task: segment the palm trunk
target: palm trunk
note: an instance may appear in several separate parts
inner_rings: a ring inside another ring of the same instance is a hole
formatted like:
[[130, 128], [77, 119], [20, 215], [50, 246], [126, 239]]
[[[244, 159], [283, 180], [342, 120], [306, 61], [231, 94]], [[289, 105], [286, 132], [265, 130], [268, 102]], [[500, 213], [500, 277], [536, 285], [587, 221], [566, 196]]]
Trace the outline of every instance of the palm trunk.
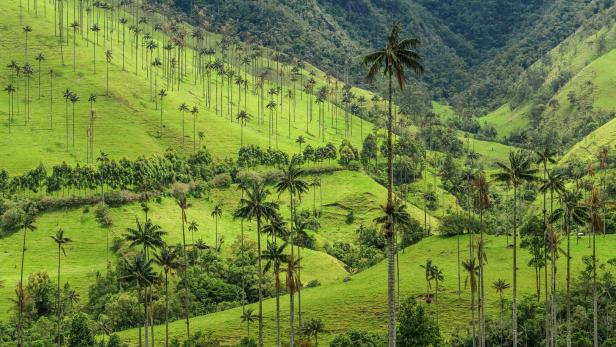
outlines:
[[26, 245], [26, 235], [27, 229], [24, 227], [24, 231], [22, 247], [21, 272], [20, 273], [19, 292], [18, 303], [19, 307], [18, 326], [17, 325], [18, 333], [18, 346], [21, 347], [23, 346], [23, 296], [24, 298], [23, 281], [24, 268]]
[[168, 272], [166, 269], [165, 274], [165, 347], [169, 347], [169, 319], [168, 314], [169, 310], [168, 291]]
[[570, 222], [569, 211], [567, 211], [567, 215], [565, 223], [565, 229], [567, 236], [567, 248], [566, 271], [566, 331], [567, 329], [566, 343], [567, 347], [571, 347], [571, 330], [570, 317], [571, 313], [570, 294], [570, 285], [571, 281], [570, 270], [570, 248], [571, 244], [570, 239], [570, 233], [569, 226]]
[[258, 346], [263, 347], [263, 318], [262, 313], [263, 307], [262, 303], [263, 299], [262, 286], [263, 275], [262, 270], [261, 247], [261, 218], [257, 216], [257, 231], [258, 263], [258, 293], [259, 309], [258, 320], [259, 318], [258, 327]]
[[[295, 338], [294, 335], [295, 331], [294, 330], [294, 317], [295, 313], [294, 302], [294, 292], [295, 288], [291, 288], [290, 293], [290, 303], [289, 310], [290, 316], [289, 321], [290, 335], [289, 333], [290, 341], [290, 347], [293, 347]], [[289, 266], [295, 261], [294, 254], [293, 226], [294, 217], [293, 212], [294, 214], [293, 193], [291, 188], [290, 190], [290, 200], [291, 224], [289, 238], [290, 242], [291, 254], [291, 263]], [[291, 273], [295, 269], [288, 269]], [[298, 246], [298, 253], [299, 251], [299, 244]]]
[[597, 287], [596, 250], [596, 242], [595, 238], [596, 230], [594, 230], [594, 225], [591, 219], [590, 226], [591, 224], [592, 240], [592, 250], [593, 272], [593, 347], [599, 347], [598, 336], [598, 298]]
[[513, 238], [513, 286], [512, 291], [513, 291], [512, 314], [512, 335], [513, 347], [517, 347], [517, 184], [514, 184], [514, 200], [513, 223], [513, 227], [514, 231]]
[[[394, 231], [393, 222], [393, 216], [388, 214], [388, 229], [387, 240], [388, 244], [387, 253], [387, 262], [388, 278], [387, 282], [388, 296], [388, 331], [389, 347], [396, 347], [396, 332], [395, 309], [395, 284], [394, 261], [395, 245], [393, 241], [393, 235]], [[393, 154], [392, 131], [393, 116], [392, 113], [392, 77], [391, 66], [389, 66], [388, 107], [387, 138], [388, 157], [387, 160], [387, 173], [388, 177], [387, 186], [387, 209], [393, 208]]]
[[[281, 347], [281, 336], [280, 315], [280, 285], [279, 270], [277, 269], [275, 274], [276, 278], [276, 320], [277, 344], [276, 342], [277, 347]], [[277, 266], [279, 265], [275, 265], [273, 266]]]
[[58, 276], [57, 291], [57, 343], [58, 347], [62, 346], [62, 342], [61, 331], [62, 331], [61, 324], [62, 315], [61, 302], [60, 280], [61, 258], [61, 247], [62, 246], [58, 245], [58, 271], [57, 278]]

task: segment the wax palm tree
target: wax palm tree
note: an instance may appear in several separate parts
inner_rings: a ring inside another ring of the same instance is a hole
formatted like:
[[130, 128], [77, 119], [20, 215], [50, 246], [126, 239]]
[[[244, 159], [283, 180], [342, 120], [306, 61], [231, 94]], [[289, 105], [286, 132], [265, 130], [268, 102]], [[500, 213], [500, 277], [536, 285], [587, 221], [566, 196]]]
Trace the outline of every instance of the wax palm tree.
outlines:
[[[185, 230], [185, 226], [187, 219], [186, 210], [191, 206], [188, 202], [186, 198], [185, 194], [181, 194], [176, 197], [176, 203], [181, 211], [182, 235], [182, 257], [183, 255], [182, 271], [185, 281], [187, 281], [187, 277], [186, 272], [188, 268], [187, 255], [186, 241]], [[190, 316], [188, 299], [188, 295], [185, 295], [184, 302], [185, 315], [186, 319], [187, 340], [190, 340]]]
[[250, 324], [254, 323], [255, 318], [253, 314], [255, 310], [251, 308], [247, 308], [240, 317], [242, 323], [246, 323], [247, 327], [247, 337], [250, 338]]
[[593, 338], [594, 346], [599, 346], [598, 337], [599, 333], [598, 318], [598, 300], [597, 277], [596, 239], [596, 233], [600, 231], [603, 223], [601, 213], [600, 213], [602, 201], [601, 195], [596, 187], [593, 187], [586, 202], [586, 206], [588, 214], [588, 222], [589, 230], [592, 235], [592, 270], [593, 284], [592, 282], [593, 290]]
[[97, 25], [99, 24], [95, 24], [89, 29], [94, 33], [93, 52], [93, 74], [96, 74], [96, 48], [98, 41], [98, 34], [100, 30], [100, 27]]
[[70, 97], [70, 101], [72, 105], [72, 144], [73, 148], [75, 144], [75, 105], [79, 100], [80, 102], [80, 97], [75, 93], [71, 93]]
[[[26, 247], [26, 237], [28, 232], [32, 232], [36, 230], [35, 221], [34, 216], [30, 213], [26, 213], [21, 222], [21, 227], [23, 230], [23, 239], [22, 248], [21, 265], [20, 278], [18, 290], [18, 293], [23, 296], [24, 294], [23, 280], [24, 272], [25, 257]], [[17, 328], [18, 336], [19, 346], [23, 346], [23, 316], [24, 304], [23, 300], [18, 300], [19, 311]]]
[[439, 288], [439, 284], [445, 280], [444, 274], [442, 270], [438, 266], [434, 265], [433, 264], [431, 273], [431, 277], [435, 282], [435, 301], [434, 299], [436, 310], [436, 322], [438, 325], [439, 313], [439, 307], [438, 298]]
[[243, 147], [243, 136], [244, 128], [249, 120], [251, 119], [251, 117], [247, 112], [242, 110], [237, 114], [236, 119], [240, 124], [241, 130], [241, 147]]
[[180, 263], [178, 259], [177, 249], [168, 247], [164, 244], [154, 256], [154, 260], [156, 264], [163, 268], [165, 285], [165, 347], [169, 347], [169, 293], [168, 289], [169, 279], [168, 281], [169, 274], [176, 270], [180, 267]]
[[167, 93], [165, 89], [161, 89], [158, 94], [158, 95], [160, 99], [160, 124], [159, 137], [162, 138], [163, 130], [163, 98], [167, 96]]
[[127, 232], [124, 236], [125, 241], [129, 242], [129, 247], [141, 246], [143, 247], [143, 251], [146, 257], [146, 260], [150, 258], [149, 255], [151, 250], [155, 249], [164, 245], [163, 237], [167, 234], [159, 225], [153, 224], [152, 220], [148, 219], [142, 224], [137, 217], [135, 219], [136, 227], [132, 228], [127, 228]]
[[194, 248], [195, 243], [194, 240], [194, 233], [198, 232], [199, 228], [199, 225], [197, 221], [196, 220], [192, 220], [189, 224], [188, 226], [188, 230], [191, 234], [191, 242]]
[[197, 152], [196, 151], [196, 121], [199, 110], [197, 106], [193, 106], [190, 110], [191, 115], [192, 113], [193, 119], [193, 153]]
[[517, 347], [517, 256], [517, 228], [518, 224], [517, 217], [518, 207], [517, 203], [518, 197], [518, 187], [524, 182], [532, 182], [538, 180], [536, 175], [537, 170], [531, 167], [531, 159], [521, 151], [518, 151], [509, 153], [509, 163], [507, 164], [501, 162], [497, 162], [500, 171], [492, 176], [498, 181], [503, 182], [508, 185], [512, 185], [514, 190], [513, 223], [513, 278], [512, 327], [512, 336], [513, 346]]
[[257, 243], [258, 265], [258, 287], [259, 309], [258, 320], [259, 318], [259, 336], [258, 341], [259, 347], [263, 347], [263, 331], [262, 306], [263, 296], [262, 285], [263, 277], [261, 251], [261, 227], [263, 220], [272, 218], [277, 213], [278, 207], [278, 203], [267, 201], [270, 193], [263, 183], [255, 183], [245, 191], [245, 197], [240, 200], [240, 207], [234, 212], [234, 218], [239, 218], [245, 220], [255, 220], [257, 224]]
[[[550, 146], [545, 146], [541, 151], [535, 151], [536, 157], [535, 163], [541, 165], [543, 170], [543, 181], [545, 186], [549, 172], [548, 170], [550, 164], [555, 164], [556, 162], [555, 156], [556, 152], [552, 150]], [[547, 190], [540, 190], [543, 196], [543, 223], [544, 245], [544, 260], [547, 265], [547, 253], [545, 249], [546, 246], [548, 218], [547, 211]], [[548, 290], [547, 292], [548, 285], [547, 266], [544, 267], [545, 293], [545, 300], [544, 304], [546, 317], [546, 341], [549, 340], [549, 332], [548, 325], [549, 327], [548, 312]]]
[[471, 292], [471, 308], [472, 326], [473, 346], [477, 345], [476, 344], [476, 334], [475, 311], [475, 294], [478, 289], [478, 283], [477, 278], [479, 274], [478, 269], [475, 258], [471, 258], [462, 262], [463, 270], [467, 272], [467, 276], [465, 280], [465, 287], [470, 284]]
[[[276, 101], [272, 100], [265, 106], [270, 112], [270, 114], [268, 122], [268, 130], [269, 146], [271, 149], [271, 136], [274, 131], [274, 121], [273, 123], [274, 117], [274, 113], [277, 107], [277, 105]], [[277, 141], [277, 131], [276, 133], [276, 143]]]
[[[291, 162], [288, 167], [284, 169], [275, 187], [279, 195], [283, 194], [285, 192], [289, 192], [290, 221], [295, 221], [295, 212], [296, 208], [294, 202], [296, 198], [301, 203], [302, 195], [308, 192], [308, 184], [302, 177], [305, 171]], [[301, 315], [301, 289], [298, 289], [298, 320], [300, 331], [302, 326]], [[294, 336], [294, 318], [293, 305], [291, 302], [290, 323], [290, 335]], [[295, 257], [294, 251], [293, 230], [293, 223], [291, 223], [291, 227], [289, 235], [291, 250], [291, 257]], [[297, 260], [301, 265], [300, 254], [299, 256], [300, 249], [298, 244], [298, 255]], [[298, 280], [300, 276], [298, 272]]]
[[273, 271], [275, 279], [276, 303], [276, 328], [277, 336], [276, 342], [277, 347], [281, 346], [280, 312], [280, 286], [281, 284], [280, 279], [281, 265], [287, 263], [287, 255], [283, 252], [287, 246], [286, 242], [279, 246], [274, 242], [268, 242], [267, 248], [266, 248], [261, 257], [267, 261], [264, 268], [264, 272], [268, 272], [270, 269]]
[[111, 50], [107, 50], [105, 51], [106, 65], [106, 96], [109, 96], [109, 66], [111, 62], [113, 59], [113, 54]]
[[325, 325], [323, 321], [319, 318], [313, 318], [308, 321], [304, 327], [303, 334], [307, 336], [311, 336], [314, 337], [315, 344], [313, 346], [318, 347], [318, 335], [325, 332]]
[[295, 143], [297, 143], [299, 146], [299, 152], [298, 152], [301, 156], [302, 150], [302, 146], [306, 141], [304, 137], [300, 135], [296, 138]]
[[579, 191], [564, 191], [561, 195], [561, 207], [554, 210], [550, 217], [550, 222], [553, 223], [559, 220], [563, 220], [564, 224], [564, 230], [567, 237], [566, 264], [566, 315], [567, 345], [571, 346], [571, 324], [570, 320], [571, 312], [570, 286], [571, 282], [570, 266], [571, 254], [571, 242], [570, 237], [572, 227], [576, 225], [582, 225], [587, 222], [588, 218], [587, 210], [581, 201], [582, 196]]
[[14, 94], [16, 91], [16, 89], [14, 85], [10, 83], [3, 89], [7, 92], [8, 96], [8, 103], [7, 101], [8, 107], [8, 122], [9, 134], [11, 129], [12, 117], [14, 108], [13, 103], [14, 105]]
[[220, 217], [221, 217], [223, 212], [222, 209], [222, 205], [219, 203], [214, 206], [214, 207], [211, 213], [211, 218], [212, 216], [215, 220], [215, 249], [218, 250], [218, 239], [219, 241], [218, 232], [218, 221]]
[[75, 21], [70, 25], [73, 30], [74, 37], [73, 44], [73, 72], [77, 71], [76, 70], [76, 32], [79, 28], [79, 23]]
[[35, 60], [37, 61], [38, 65], [38, 97], [40, 100], [41, 96], [41, 65], [44, 60], [45, 62], [45, 57], [43, 53], [41, 52], [40, 52], [36, 55]]
[[178, 107], [178, 111], [181, 113], [182, 117], [182, 149], [184, 153], [185, 151], [185, 120], [184, 116], [186, 111], [189, 111], [188, 105], [185, 103], [183, 103]]
[[58, 346], [61, 346], [63, 338], [62, 337], [62, 330], [61, 326], [63, 310], [62, 309], [63, 305], [61, 301], [61, 293], [60, 289], [61, 277], [61, 256], [62, 252], [66, 257], [65, 246], [69, 243], [73, 241], [69, 238], [64, 236], [64, 229], [59, 229], [54, 236], [50, 236], [58, 248], [58, 267], [57, 274], [58, 278], [57, 283], [57, 320], [58, 324], [57, 331], [57, 340]]
[[[156, 273], [152, 267], [152, 259], [146, 259], [146, 255], [143, 251], [140, 254], [131, 259], [125, 261], [124, 267], [127, 273], [122, 279], [129, 281], [133, 281], [136, 283], [138, 294], [138, 301], [143, 304], [144, 310], [144, 316], [145, 346], [149, 347], [148, 326], [148, 304], [147, 296], [142, 295], [142, 291], [155, 283], [158, 278]], [[141, 346], [141, 337], [139, 343]]]
[[[387, 171], [388, 179], [387, 183], [388, 197], [387, 202], [388, 210], [393, 209], [393, 143], [392, 139], [393, 127], [392, 99], [393, 91], [393, 80], [394, 74], [397, 79], [399, 87], [402, 91], [406, 82], [406, 69], [411, 69], [417, 76], [423, 72], [420, 55], [414, 50], [420, 43], [418, 39], [412, 38], [401, 39], [401, 29], [400, 24], [395, 23], [392, 28], [387, 38], [385, 47], [369, 54], [364, 57], [364, 63], [368, 68], [367, 79], [373, 79], [381, 68], [388, 79], [388, 105], [387, 137], [388, 159]], [[395, 281], [394, 266], [394, 255], [395, 251], [393, 223], [388, 223], [391, 228], [386, 234], [388, 242], [387, 256], [388, 262], [388, 334], [390, 347], [396, 346], [395, 301], [394, 285]]]
[[420, 268], [424, 269], [424, 278], [426, 282], [426, 300], [430, 300], [429, 299], [431, 295], [430, 291], [431, 291], [432, 270], [432, 261], [431, 259], [427, 259], [425, 264], [420, 264]]
[[489, 191], [489, 186], [486, 178], [484, 172], [480, 172], [474, 180], [474, 184], [477, 194], [475, 203], [476, 207], [479, 211], [480, 217], [480, 238], [477, 242], [478, 254], [478, 260], [479, 282], [478, 286], [479, 300], [478, 308], [479, 322], [479, 343], [481, 347], [485, 347], [485, 312], [484, 273], [484, 261], [486, 260], [484, 232], [484, 220], [483, 215], [485, 209], [489, 208], [490, 204]]
[[504, 291], [510, 288], [510, 284], [508, 283], [503, 279], [499, 279], [493, 282], [492, 286], [495, 291], [496, 291], [500, 298], [501, 312], [502, 314], [503, 297]]
[[25, 58], [26, 62], [28, 58], [28, 41], [29, 33], [33, 32], [32, 31], [32, 29], [29, 25], [25, 25], [27, 26], [23, 27], [23, 31], [25, 34]]

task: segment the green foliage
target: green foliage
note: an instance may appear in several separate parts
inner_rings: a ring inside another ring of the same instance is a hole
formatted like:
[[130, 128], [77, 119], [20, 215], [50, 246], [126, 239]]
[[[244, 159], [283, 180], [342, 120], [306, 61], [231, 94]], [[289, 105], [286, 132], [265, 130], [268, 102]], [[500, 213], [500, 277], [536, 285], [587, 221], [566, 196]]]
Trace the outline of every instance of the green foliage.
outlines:
[[441, 345], [443, 341], [436, 321], [426, 313], [425, 306], [417, 303], [414, 298], [407, 298], [401, 306], [398, 320], [399, 324], [397, 331], [397, 345], [407, 347], [417, 346], [436, 347]]
[[359, 330], [351, 330], [344, 334], [336, 336], [330, 344], [330, 347], [383, 347], [387, 346], [387, 340], [386, 336]]
[[479, 230], [480, 225], [478, 220], [474, 217], [470, 217], [465, 213], [463, 214], [452, 214], [442, 217], [439, 227], [440, 234], [446, 236], [452, 236], [467, 233], [469, 230], [474, 231]]
[[82, 313], [78, 313], [71, 318], [70, 323], [68, 329], [68, 334], [67, 347], [92, 347], [96, 346], [96, 344], [93, 331], [91, 327], [93, 323], [89, 319], [86, 315]]

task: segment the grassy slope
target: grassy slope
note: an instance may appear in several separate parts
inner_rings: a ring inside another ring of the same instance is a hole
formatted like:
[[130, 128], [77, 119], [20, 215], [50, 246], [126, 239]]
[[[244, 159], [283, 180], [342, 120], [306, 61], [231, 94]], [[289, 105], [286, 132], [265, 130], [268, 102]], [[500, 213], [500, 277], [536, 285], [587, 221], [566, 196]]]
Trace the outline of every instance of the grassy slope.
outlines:
[[[158, 138], [159, 112], [150, 98], [150, 84], [140, 63], [139, 76], [135, 75], [132, 35], [127, 34], [126, 71], [122, 71], [122, 49], [114, 38], [113, 60], [110, 66], [110, 97], [105, 96], [105, 62], [104, 51], [111, 48], [111, 40], [105, 41], [101, 30], [96, 51], [97, 74], [93, 75], [93, 46], [77, 35], [77, 66], [75, 74], [72, 68], [73, 37], [71, 29], [68, 47], [64, 48], [65, 66], [61, 65], [58, 39], [53, 37], [53, 16], [50, 7], [46, 18], [40, 12], [38, 18], [25, 12], [22, 26], [19, 22], [18, 0], [9, 0], [0, 6], [0, 16], [7, 19], [0, 24], [0, 61], [6, 64], [15, 59], [22, 66], [25, 59], [23, 25], [30, 25], [33, 30], [29, 37], [28, 60], [35, 70], [31, 83], [31, 122], [24, 127], [23, 80], [18, 83], [20, 98], [15, 100], [15, 108], [20, 110], [10, 136], [8, 135], [7, 120], [8, 97], [4, 91], [0, 99], [0, 131], [4, 134], [0, 139], [0, 145], [4, 150], [0, 157], [3, 167], [15, 173], [34, 167], [41, 162], [50, 165], [62, 162], [85, 162], [86, 129], [89, 112], [88, 96], [93, 93], [99, 95], [96, 103], [97, 117], [95, 125], [95, 152], [105, 151], [113, 158], [159, 153], [170, 147], [181, 150], [182, 118], [177, 109], [179, 104], [197, 105], [200, 109], [196, 124], [196, 131], [205, 130], [205, 143], [210, 151], [219, 158], [235, 154], [240, 145], [240, 125], [229, 121], [230, 115], [216, 116], [213, 108], [208, 110], [204, 103], [201, 85], [194, 85], [192, 76], [187, 76], [180, 91], [170, 91], [164, 101], [164, 137]], [[302, 134], [309, 143], [318, 144], [324, 142], [318, 138], [317, 105], [313, 106], [314, 118], [306, 133], [306, 104], [308, 97], [298, 91], [295, 120], [288, 138], [288, 98], [278, 110], [279, 115], [278, 148], [287, 151], [296, 151], [295, 138]], [[258, 98], [250, 92], [253, 86], [249, 86], [247, 111], [254, 117], [244, 131], [245, 143], [267, 147], [269, 143], [266, 124], [258, 125], [256, 119]], [[82, 98], [75, 106], [75, 147], [71, 144], [68, 153], [65, 149], [65, 104], [62, 94], [67, 87], [74, 91]], [[331, 126], [331, 112], [326, 111], [326, 140], [338, 145], [343, 138], [342, 117], [338, 120], [340, 128], [337, 133]], [[358, 146], [361, 142], [360, 136], [362, 123], [364, 135], [373, 127], [353, 116], [352, 142]], [[53, 130], [49, 129], [49, 68], [58, 74], [53, 83]], [[39, 52], [43, 52], [47, 58], [42, 64], [41, 99], [38, 98], [38, 65], [33, 57]], [[186, 147], [192, 150], [192, 116], [186, 114]], [[0, 76], [0, 85], [6, 86], [12, 73], [6, 68]], [[325, 83], [323, 73], [309, 66], [310, 71], [316, 71], [317, 89]], [[192, 66], [192, 52], [188, 51], [188, 65]], [[237, 87], [233, 89], [234, 101], [237, 104]], [[234, 105], [232, 117], [238, 112], [238, 104]], [[157, 86], [162, 87], [161, 77]], [[274, 86], [266, 84], [266, 90]], [[228, 96], [225, 89], [225, 105]]]
[[[382, 263], [352, 277], [351, 281], [344, 283], [334, 283], [311, 289], [304, 290], [302, 296], [302, 309], [305, 317], [321, 317], [324, 321], [328, 332], [319, 339], [325, 343], [330, 341], [335, 334], [343, 332], [350, 327], [378, 331], [384, 331], [386, 327], [386, 264]], [[456, 293], [458, 286], [456, 258], [457, 243], [455, 238], [431, 237], [407, 249], [400, 255], [401, 277], [401, 288], [404, 296], [418, 296], [425, 292], [425, 285], [419, 265], [429, 258], [444, 271], [445, 281], [439, 294], [441, 327], [447, 335], [456, 329], [466, 329], [465, 323], [470, 319], [470, 290], [464, 287], [465, 273], [461, 277], [462, 292], [459, 297]], [[245, 327], [240, 321], [241, 308], [231, 310], [193, 319], [190, 327], [211, 331], [223, 340], [225, 345], [230, 345], [245, 333]], [[501, 237], [489, 237], [486, 248], [489, 263], [486, 266], [486, 286], [501, 277], [511, 283], [512, 249], [505, 251], [505, 239]], [[519, 290], [520, 294], [531, 294], [534, 290], [534, 270], [526, 265], [529, 259], [529, 253], [523, 250], [519, 253], [518, 266]], [[264, 305], [264, 322], [266, 330], [266, 344], [272, 344], [275, 337], [275, 301], [270, 299]], [[604, 261], [616, 255], [614, 248], [616, 238], [610, 236], [597, 238], [599, 259]], [[582, 266], [581, 256], [591, 254], [585, 238], [578, 245], [572, 240], [573, 272], [576, 276]], [[492, 289], [487, 290], [486, 306], [492, 315], [498, 315], [498, 296]], [[181, 337], [184, 331], [184, 322], [178, 321], [171, 325], [171, 335]], [[132, 346], [136, 346], [137, 330], [122, 332], [122, 337], [129, 340]], [[282, 299], [282, 320], [288, 319], [288, 297]], [[564, 275], [559, 277], [559, 290], [564, 288]], [[164, 336], [164, 326], [158, 326], [157, 336]], [[468, 243], [468, 237], [461, 237], [462, 247]], [[564, 258], [560, 257], [559, 268], [564, 268]], [[467, 251], [467, 248], [462, 248], [462, 259]], [[510, 289], [505, 296], [510, 297]], [[283, 325], [285, 333], [289, 330]]]
[[524, 105], [519, 107], [514, 110], [510, 110], [509, 104], [505, 104], [496, 110], [481, 118], [480, 121], [494, 126], [497, 130], [499, 138], [509, 135], [512, 131], [526, 127], [529, 122], [525, 115], [530, 109], [530, 105]]

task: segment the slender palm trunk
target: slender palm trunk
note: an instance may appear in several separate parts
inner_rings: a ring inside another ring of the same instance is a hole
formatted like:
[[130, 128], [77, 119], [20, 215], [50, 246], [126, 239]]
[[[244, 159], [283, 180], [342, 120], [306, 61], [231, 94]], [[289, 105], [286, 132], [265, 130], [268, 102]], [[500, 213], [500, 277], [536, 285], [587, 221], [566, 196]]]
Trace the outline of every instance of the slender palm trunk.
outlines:
[[571, 276], [570, 275], [570, 247], [571, 247], [569, 226], [570, 222], [569, 211], [567, 211], [566, 223], [565, 224], [565, 229], [567, 236], [567, 248], [566, 257], [567, 255], [566, 264], [566, 335], [566, 343], [567, 347], [571, 347], [571, 329], [570, 318], [571, 314], [570, 291]]
[[261, 247], [261, 218], [257, 216], [257, 231], [258, 263], [258, 299], [259, 303], [258, 326], [258, 346], [263, 347], [263, 318], [262, 314], [263, 310], [263, 297], [262, 286], [263, 274], [262, 270]]
[[60, 282], [61, 266], [61, 247], [58, 243], [58, 257], [57, 290], [57, 343], [58, 347], [62, 345], [62, 323], [61, 325], [62, 320], [62, 316], [61, 295], [60, 286], [61, 280]]
[[23, 305], [24, 295], [23, 282], [24, 268], [26, 245], [26, 237], [27, 229], [24, 227], [23, 236], [22, 250], [21, 267], [19, 287], [19, 295], [18, 300], [19, 310], [17, 330], [18, 330], [18, 346], [21, 347], [23, 346]]
[[168, 316], [169, 311], [168, 290], [168, 270], [165, 270], [165, 347], [169, 347], [169, 314]]
[[[395, 284], [394, 261], [395, 247], [393, 235], [394, 233], [393, 218], [392, 214], [388, 214], [388, 223], [387, 240], [388, 244], [387, 251], [387, 260], [388, 278], [387, 282], [388, 296], [388, 333], [389, 347], [396, 347], [396, 331], [395, 308]], [[387, 163], [387, 173], [388, 177], [387, 186], [387, 209], [393, 208], [393, 154], [392, 131], [393, 120], [392, 109], [392, 75], [391, 66], [389, 66], [388, 107], [387, 136], [387, 146], [388, 150]]]
[[512, 309], [512, 335], [513, 347], [517, 347], [517, 184], [514, 184], [514, 198], [513, 221], [513, 275], [513, 285], [512, 290], [513, 294]]

